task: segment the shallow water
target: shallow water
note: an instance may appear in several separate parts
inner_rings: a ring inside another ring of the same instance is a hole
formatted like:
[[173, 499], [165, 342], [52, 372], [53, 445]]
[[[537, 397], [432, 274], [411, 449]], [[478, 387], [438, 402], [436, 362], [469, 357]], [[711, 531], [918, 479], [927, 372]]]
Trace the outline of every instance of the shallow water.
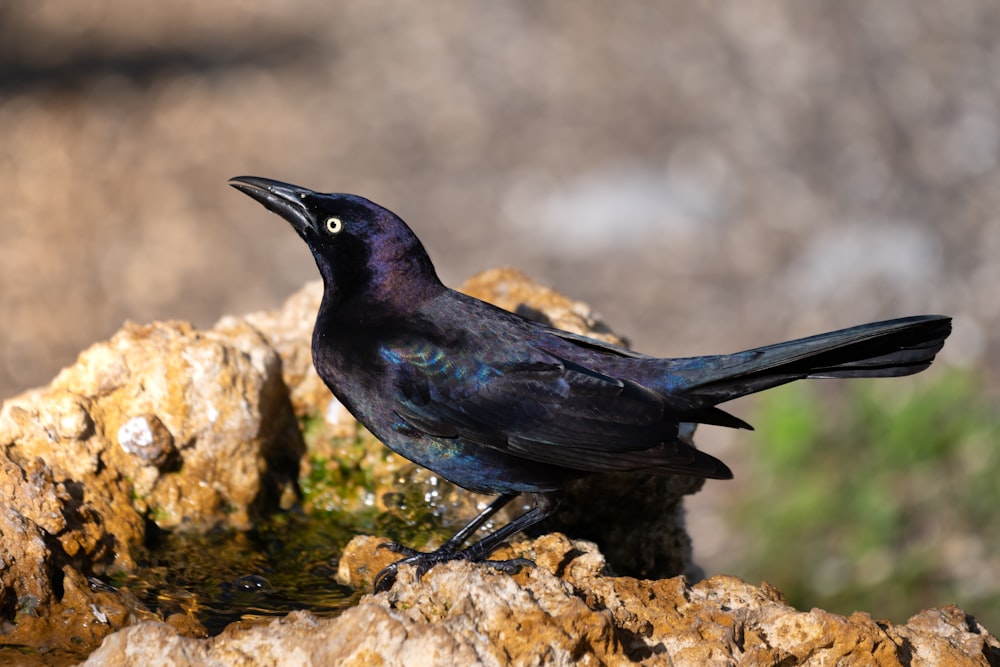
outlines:
[[357, 531], [327, 516], [310, 516], [292, 513], [277, 515], [249, 532], [219, 531], [206, 534], [158, 532], [148, 545], [148, 555], [137, 571], [121, 580], [107, 582], [129, 591], [151, 610], [164, 618], [177, 613], [188, 615], [204, 625], [210, 635], [216, 635], [232, 622], [268, 620], [302, 608], [322, 616], [335, 615], [356, 603], [361, 593], [336, 582], [337, 560], [343, 548]]

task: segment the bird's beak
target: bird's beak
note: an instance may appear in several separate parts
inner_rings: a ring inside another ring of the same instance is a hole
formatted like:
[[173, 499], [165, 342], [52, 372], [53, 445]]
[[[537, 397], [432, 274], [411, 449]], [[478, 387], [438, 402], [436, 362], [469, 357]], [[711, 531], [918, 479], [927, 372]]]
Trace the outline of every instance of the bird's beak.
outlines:
[[229, 179], [229, 185], [259, 202], [270, 211], [279, 215], [288, 221], [304, 239], [307, 231], [314, 231], [314, 222], [304, 202], [304, 198], [315, 193], [308, 189], [274, 180], [259, 177], [241, 176]]

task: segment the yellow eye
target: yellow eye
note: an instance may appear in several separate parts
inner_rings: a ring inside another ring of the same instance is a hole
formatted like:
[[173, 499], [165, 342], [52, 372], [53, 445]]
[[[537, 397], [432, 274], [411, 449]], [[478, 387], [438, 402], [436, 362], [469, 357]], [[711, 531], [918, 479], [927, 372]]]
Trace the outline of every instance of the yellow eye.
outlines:
[[343, 228], [343, 224], [340, 218], [335, 217], [331, 217], [326, 220], [326, 227], [328, 231], [332, 234], [338, 234]]

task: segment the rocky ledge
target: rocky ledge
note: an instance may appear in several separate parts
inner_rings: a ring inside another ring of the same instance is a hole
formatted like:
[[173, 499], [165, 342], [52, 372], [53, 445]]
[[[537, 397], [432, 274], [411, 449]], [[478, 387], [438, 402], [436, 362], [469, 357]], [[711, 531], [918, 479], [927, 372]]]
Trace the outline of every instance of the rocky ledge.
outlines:
[[[606, 561], [593, 544], [552, 534], [510, 546], [508, 554], [530, 556], [537, 565], [512, 576], [481, 566], [457, 561], [432, 568], [419, 582], [413, 578], [412, 568], [404, 568], [391, 591], [367, 596], [336, 619], [321, 619], [301, 611], [265, 625], [233, 625], [220, 635], [209, 639], [188, 638], [165, 623], [143, 622], [109, 636], [85, 665], [112, 667], [154, 661], [161, 665], [241, 664], [315, 666], [326, 665], [678, 665], [835, 665], [848, 666], [991, 665], [1000, 657], [1000, 643], [960, 609], [952, 607], [922, 611], [902, 626], [875, 620], [864, 612], [845, 617], [818, 610], [798, 611], [786, 604], [780, 592], [769, 586], [755, 587], [733, 577], [717, 576], [692, 585], [682, 576], [655, 581], [605, 575]], [[357, 587], [369, 586], [372, 575], [391, 560], [377, 538], [363, 537], [354, 539], [341, 558], [339, 577]]]
[[[903, 626], [874, 621], [864, 613], [847, 617], [791, 609], [776, 590], [720, 576], [691, 585], [680, 574], [696, 575], [683, 522], [682, 497], [701, 488], [699, 479], [629, 476], [592, 478], [570, 490], [567, 509], [546, 526], [604, 546], [551, 534], [510, 547], [538, 564], [514, 576], [461, 562], [436, 567], [418, 582], [404, 569], [391, 592], [367, 596], [335, 619], [298, 611], [271, 623], [237, 623], [209, 639], [192, 611], [161, 616], [117, 583], [134, 571], [155, 531], [245, 530], [260, 517], [290, 507], [379, 512], [408, 464], [368, 438], [324, 387], [310, 364], [310, 332], [322, 287], [311, 283], [277, 311], [225, 318], [205, 332], [178, 322], [127, 325], [109, 340], [92, 346], [48, 385], [3, 402], [0, 416], [0, 661], [76, 662], [95, 650], [87, 664], [297, 664], [846, 664], [1000, 664], [1000, 643], [956, 607], [921, 612]], [[541, 287], [514, 271], [496, 270], [472, 279], [465, 290], [500, 305], [570, 330], [617, 340], [587, 307]], [[339, 560], [342, 582], [363, 591], [392, 554], [375, 549], [376, 538], [358, 538]], [[479, 500], [436, 483], [434, 493], [448, 498], [447, 513], [456, 523], [475, 512]], [[615, 510], [613, 521], [592, 512], [572, 514], [573, 496], [600, 493]], [[304, 492], [299, 484], [326, 465], [339, 484]]]

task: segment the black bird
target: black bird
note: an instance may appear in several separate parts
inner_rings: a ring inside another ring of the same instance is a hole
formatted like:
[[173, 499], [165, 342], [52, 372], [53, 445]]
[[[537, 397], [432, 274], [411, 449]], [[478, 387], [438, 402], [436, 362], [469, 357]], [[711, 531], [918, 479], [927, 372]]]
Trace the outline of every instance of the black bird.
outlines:
[[[320, 376], [349, 411], [390, 449], [468, 490], [500, 495], [475, 519], [434, 552], [422, 553], [394, 543], [385, 546], [407, 556], [375, 577], [376, 591], [391, 587], [400, 563], [415, 564], [419, 575], [438, 562], [455, 559], [485, 562], [509, 572], [531, 561], [495, 561], [485, 560], [504, 540], [551, 515], [565, 482], [597, 472], [639, 470], [722, 479], [733, 477], [723, 462], [686, 444], [678, 436], [698, 423], [750, 429], [749, 425], [715, 406], [728, 400], [804, 378], [894, 377], [912, 374], [927, 368], [951, 331], [950, 317], [917, 316], [863, 325], [732, 354], [672, 359], [657, 358], [539, 324], [448, 288], [441, 283], [421, 242], [399, 217], [375, 203], [351, 194], [325, 194], [261, 177], [237, 177], [229, 184], [287, 220], [311, 249], [325, 287], [312, 340], [313, 362]], [[532, 494], [532, 509], [470, 546], [461, 547], [497, 511], [521, 493]]]

